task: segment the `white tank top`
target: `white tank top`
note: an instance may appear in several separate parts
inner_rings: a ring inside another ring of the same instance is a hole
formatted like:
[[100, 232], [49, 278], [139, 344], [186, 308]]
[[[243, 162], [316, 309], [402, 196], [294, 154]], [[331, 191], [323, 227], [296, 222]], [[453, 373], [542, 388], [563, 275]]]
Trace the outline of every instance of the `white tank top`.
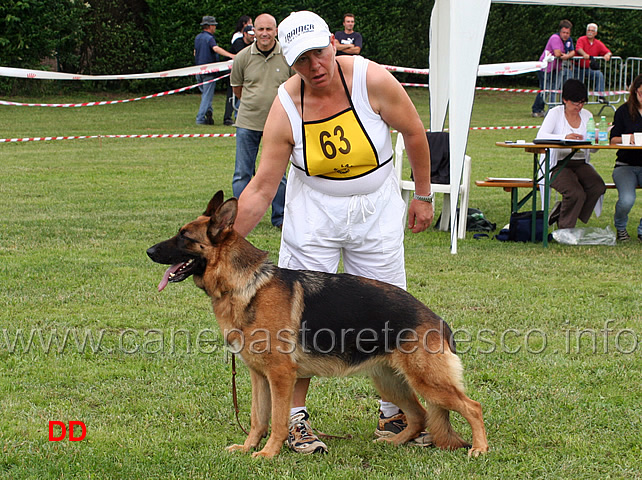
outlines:
[[[297, 175], [301, 181], [311, 188], [326, 194], [336, 196], [345, 196], [371, 193], [378, 189], [393, 172], [392, 157], [392, 146], [390, 128], [372, 108], [368, 99], [366, 80], [366, 74], [369, 61], [362, 57], [355, 56], [354, 61], [351, 97], [351, 101], [358, 119], [378, 158], [379, 167], [372, 170], [360, 176], [348, 178], [333, 178], [329, 176], [311, 175], [304, 153], [304, 139], [302, 119], [294, 103], [282, 84], [278, 90], [278, 96], [289, 118], [293, 135], [294, 145], [290, 160], [295, 168], [290, 169], [290, 175]], [[338, 143], [339, 147], [345, 146], [345, 143]]]

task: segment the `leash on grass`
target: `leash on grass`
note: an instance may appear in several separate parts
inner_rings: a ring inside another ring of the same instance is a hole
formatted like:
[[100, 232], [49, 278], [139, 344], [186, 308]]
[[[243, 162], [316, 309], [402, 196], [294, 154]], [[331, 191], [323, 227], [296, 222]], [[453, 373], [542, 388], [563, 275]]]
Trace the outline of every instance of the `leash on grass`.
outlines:
[[[236, 378], [236, 354], [232, 354], [232, 392], [234, 409], [237, 422], [242, 431], [247, 435], [250, 435], [243, 426], [240, 421], [239, 416], [239, 410], [237, 393]], [[339, 436], [327, 434], [317, 430], [314, 430], [320, 438], [331, 439], [353, 439], [352, 435]]]

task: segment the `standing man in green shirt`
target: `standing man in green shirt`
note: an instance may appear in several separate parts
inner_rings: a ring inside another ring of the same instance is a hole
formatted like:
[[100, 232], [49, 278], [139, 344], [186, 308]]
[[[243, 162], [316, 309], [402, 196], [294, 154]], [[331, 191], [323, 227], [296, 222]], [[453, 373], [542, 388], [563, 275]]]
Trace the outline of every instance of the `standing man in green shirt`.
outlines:
[[[268, 113], [276, 95], [279, 86], [294, 74], [283, 56], [281, 46], [276, 39], [277, 25], [275, 18], [268, 14], [262, 14], [255, 19], [254, 26], [256, 41], [249, 47], [238, 53], [232, 66], [231, 83], [235, 96], [241, 100], [236, 122], [236, 153], [235, 170], [233, 178], [233, 195], [238, 198], [255, 173], [255, 165], [259, 147]], [[277, 227], [281, 227], [283, 220], [286, 180], [285, 174], [272, 203], [272, 224]]]

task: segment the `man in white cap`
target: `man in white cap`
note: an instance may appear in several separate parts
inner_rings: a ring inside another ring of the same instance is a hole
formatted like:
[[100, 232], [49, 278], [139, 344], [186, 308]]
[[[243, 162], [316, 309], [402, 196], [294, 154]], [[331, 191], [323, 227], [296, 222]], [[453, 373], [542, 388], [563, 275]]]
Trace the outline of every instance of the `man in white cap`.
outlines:
[[[200, 65], [219, 62], [219, 54], [234, 59], [234, 55], [217, 45], [214, 35], [217, 27], [217, 22], [214, 16], [203, 16], [201, 24], [203, 30], [196, 36], [194, 44], [194, 50], [195, 64]], [[202, 93], [200, 106], [196, 118], [196, 124], [213, 125], [212, 108], [212, 101], [215, 89], [215, 80], [198, 87]], [[196, 77], [198, 83], [214, 80], [216, 78], [214, 74], [197, 74]]]
[[[297, 74], [280, 86], [265, 125], [263, 149], [257, 173], [241, 195], [235, 229], [246, 236], [264, 216], [290, 161], [284, 220], [278, 266], [285, 268], [335, 272], [342, 256], [345, 272], [387, 282], [405, 289], [406, 285], [403, 248], [405, 203], [402, 199], [392, 161], [391, 127], [403, 134], [410, 163], [413, 169], [416, 191], [408, 212], [408, 226], [414, 234], [425, 230], [433, 220], [429, 149], [423, 124], [406, 92], [391, 74], [382, 67], [359, 56], [336, 56], [334, 37], [321, 17], [309, 11], [291, 13], [278, 27], [278, 36], [287, 62]], [[326, 452], [328, 447], [311, 430], [305, 400], [310, 378], [301, 378], [294, 387], [288, 443], [293, 450], [303, 453]], [[405, 417], [396, 405], [382, 401], [376, 435], [382, 437], [393, 435], [405, 427]], [[414, 440], [419, 444], [427, 444], [425, 435]], [[341, 328], [335, 325], [328, 318], [328, 327]]]

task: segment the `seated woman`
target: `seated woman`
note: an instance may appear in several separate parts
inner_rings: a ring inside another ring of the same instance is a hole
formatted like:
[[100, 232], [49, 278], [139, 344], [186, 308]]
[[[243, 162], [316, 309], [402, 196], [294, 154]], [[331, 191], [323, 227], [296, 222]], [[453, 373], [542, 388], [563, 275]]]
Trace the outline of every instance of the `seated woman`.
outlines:
[[[614, 224], [617, 231], [617, 240], [622, 241], [629, 241], [630, 237], [626, 229], [628, 221], [628, 216], [635, 202], [636, 196], [636, 187], [642, 186], [642, 150], [620, 149], [617, 153], [615, 166], [612, 176], [618, 191], [618, 200], [615, 207]], [[627, 102], [620, 106], [615, 113], [613, 125], [610, 135], [610, 144], [622, 144], [622, 134], [642, 132], [642, 75], [638, 75], [633, 81], [631, 85]], [[642, 241], [642, 218], [637, 229], [638, 240]]]
[[[562, 201], [554, 206], [549, 217], [549, 224], [558, 223], [559, 228], [575, 228], [578, 218], [584, 223], [587, 223], [598, 201], [606, 190], [605, 183], [590, 163], [590, 149], [577, 150], [565, 167], [557, 163], [570, 153], [571, 149], [551, 149], [550, 153], [551, 179], [551, 186], [562, 195]], [[588, 96], [587, 87], [577, 79], [569, 79], [564, 84], [562, 90], [562, 97], [563, 105], [551, 109], [545, 118], [536, 138], [582, 140], [586, 139], [587, 122], [593, 115], [583, 108]]]

